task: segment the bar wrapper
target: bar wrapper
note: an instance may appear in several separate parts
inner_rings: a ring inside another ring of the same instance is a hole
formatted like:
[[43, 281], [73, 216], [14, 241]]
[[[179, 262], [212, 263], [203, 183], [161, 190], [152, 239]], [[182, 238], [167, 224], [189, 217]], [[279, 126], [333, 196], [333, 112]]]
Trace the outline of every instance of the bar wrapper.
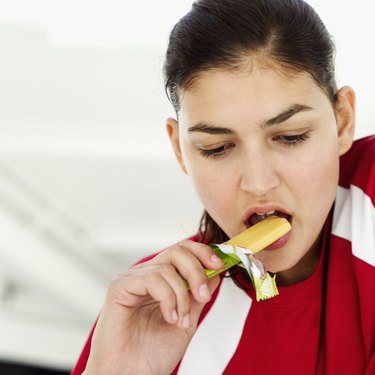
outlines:
[[206, 270], [206, 273], [209, 278], [213, 277], [230, 268], [235, 265], [238, 265], [246, 269], [250, 277], [256, 292], [256, 300], [258, 301], [271, 298], [279, 294], [276, 284], [275, 277], [270, 275], [265, 269], [263, 265], [254, 255], [250, 249], [244, 248], [239, 246], [224, 244], [210, 244], [210, 246], [223, 261], [225, 265], [221, 270]]

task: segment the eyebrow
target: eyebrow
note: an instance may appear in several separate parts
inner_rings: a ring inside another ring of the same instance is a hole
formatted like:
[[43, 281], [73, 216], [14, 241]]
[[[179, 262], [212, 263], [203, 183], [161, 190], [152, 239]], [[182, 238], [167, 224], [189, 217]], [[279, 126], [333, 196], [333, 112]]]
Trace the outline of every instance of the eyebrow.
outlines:
[[[295, 104], [290, 107], [276, 116], [261, 123], [260, 127], [264, 129], [272, 126], [280, 124], [286, 121], [298, 113], [313, 110], [313, 108], [307, 105]], [[188, 133], [200, 132], [214, 135], [223, 134], [227, 134], [232, 135], [236, 132], [230, 128], [215, 126], [208, 123], [199, 122], [188, 129]]]
[[303, 112], [313, 110], [313, 108], [307, 105], [295, 104], [290, 107], [284, 111], [272, 118], [261, 123], [260, 127], [264, 129], [269, 127], [272, 126], [280, 124], [286, 121], [292, 117], [293, 116], [301, 112]]
[[195, 125], [189, 128], [189, 133], [197, 132], [201, 132], [209, 134], [217, 135], [218, 134], [235, 134], [235, 133], [232, 129], [223, 127], [214, 126], [207, 123], [204, 123], [200, 122]]

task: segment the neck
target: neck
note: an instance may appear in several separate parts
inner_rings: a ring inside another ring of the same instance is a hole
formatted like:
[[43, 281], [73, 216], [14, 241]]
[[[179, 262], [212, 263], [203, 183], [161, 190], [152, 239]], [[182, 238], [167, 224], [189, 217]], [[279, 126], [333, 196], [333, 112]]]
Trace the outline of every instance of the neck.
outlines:
[[322, 246], [322, 233], [314, 243], [310, 249], [298, 263], [290, 269], [277, 273], [277, 284], [281, 286], [291, 285], [305, 280], [313, 274], [317, 267], [319, 263]]

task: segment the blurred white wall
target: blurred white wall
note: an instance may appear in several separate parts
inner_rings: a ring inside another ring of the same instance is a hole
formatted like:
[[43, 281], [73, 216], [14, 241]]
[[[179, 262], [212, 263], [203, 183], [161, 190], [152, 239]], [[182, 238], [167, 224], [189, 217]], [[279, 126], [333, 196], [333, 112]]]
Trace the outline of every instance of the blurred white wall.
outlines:
[[[187, 179], [179, 170], [171, 151], [164, 127], [165, 118], [174, 114], [164, 94], [161, 71], [168, 34], [174, 22], [190, 8], [191, 0], [165, 0], [144, 2], [104, 0], [91, 1], [75, 0], [0, 0], [0, 361], [6, 359], [68, 369], [74, 362], [100, 306], [108, 280], [142, 256], [192, 234], [196, 230], [201, 208]], [[371, 40], [375, 32], [370, 10], [371, 2], [362, 0], [355, 2], [311, 0], [335, 38], [337, 46], [338, 82], [356, 88], [358, 101], [356, 138], [375, 132], [375, 95], [373, 70], [375, 55]]]

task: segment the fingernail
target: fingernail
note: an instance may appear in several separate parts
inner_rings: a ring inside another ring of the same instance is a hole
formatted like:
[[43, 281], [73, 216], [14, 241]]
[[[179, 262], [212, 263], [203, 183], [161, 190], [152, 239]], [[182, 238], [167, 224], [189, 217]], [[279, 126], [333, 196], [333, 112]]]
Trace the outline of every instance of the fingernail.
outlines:
[[221, 262], [221, 259], [215, 254], [211, 256], [211, 261], [216, 263]]
[[178, 318], [177, 311], [175, 310], [174, 309], [171, 315], [172, 320], [173, 322], [177, 322]]
[[188, 328], [190, 327], [190, 318], [188, 313], [187, 316], [186, 314], [182, 320], [182, 327], [187, 329]]
[[206, 300], [211, 298], [211, 295], [208, 287], [207, 284], [201, 284], [198, 290], [199, 295], [201, 298]]

